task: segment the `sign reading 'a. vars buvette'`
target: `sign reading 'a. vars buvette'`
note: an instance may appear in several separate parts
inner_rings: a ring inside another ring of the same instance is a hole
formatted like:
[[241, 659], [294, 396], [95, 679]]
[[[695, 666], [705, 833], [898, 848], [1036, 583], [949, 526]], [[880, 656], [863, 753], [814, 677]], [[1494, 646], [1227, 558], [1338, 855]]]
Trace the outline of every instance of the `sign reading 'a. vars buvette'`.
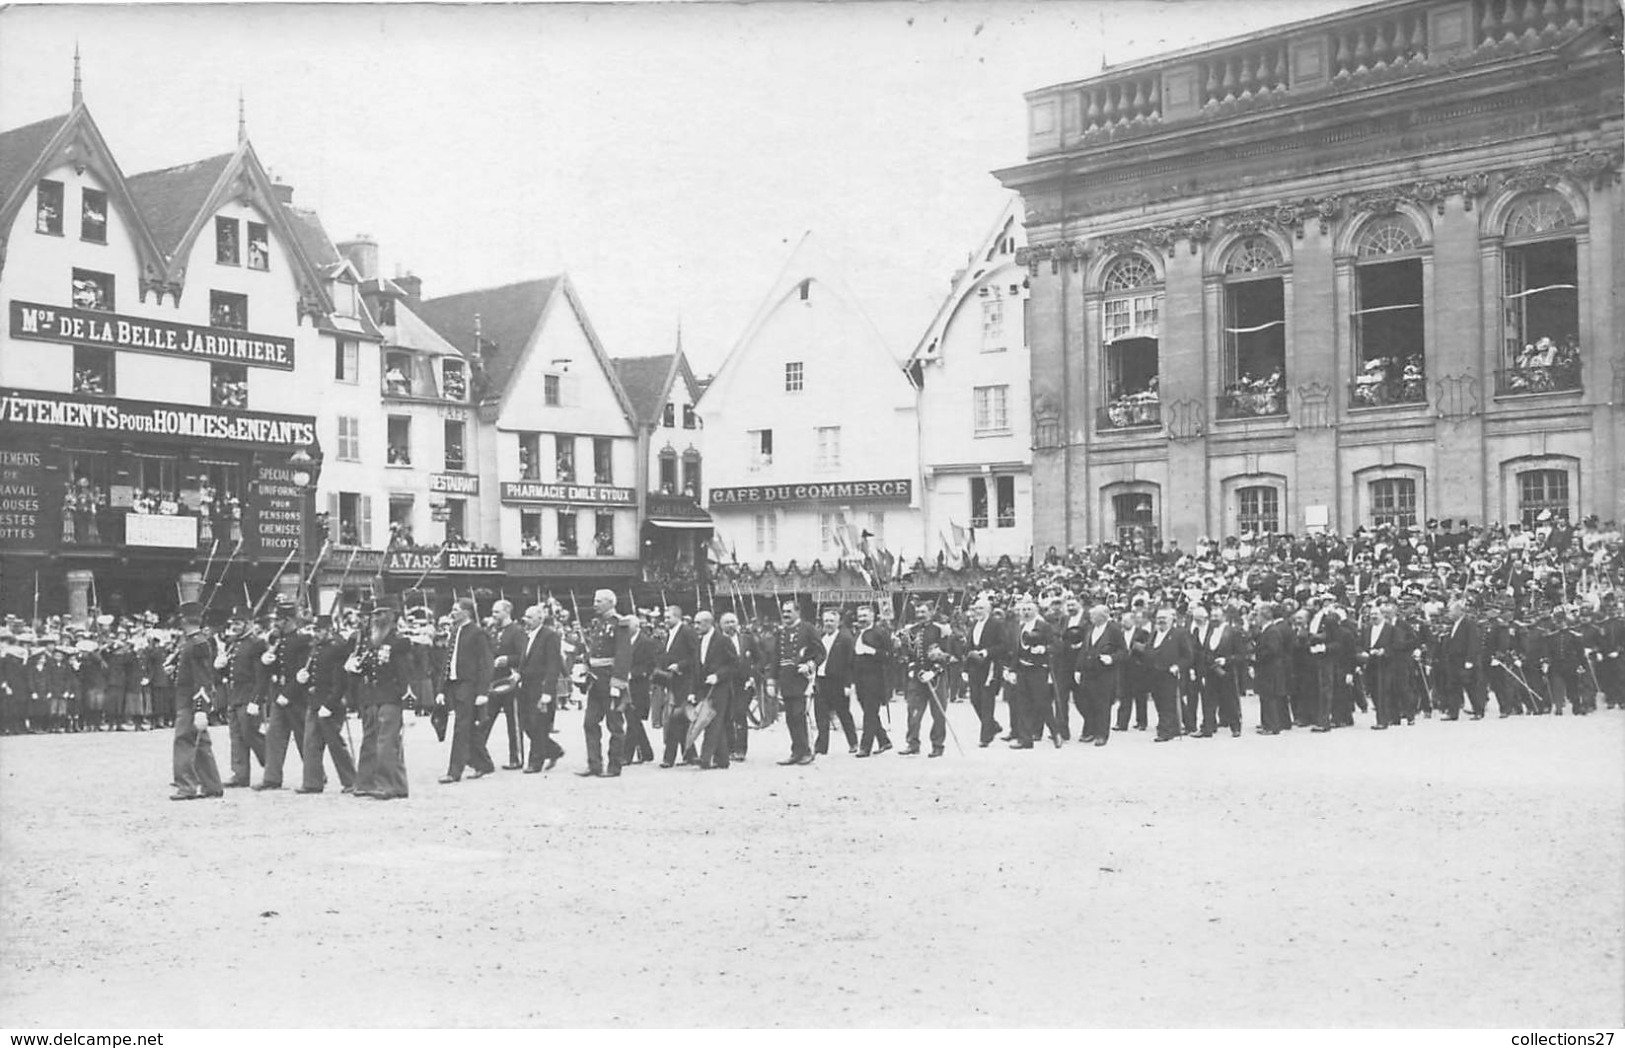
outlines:
[[172, 322], [13, 300], [10, 305], [10, 335], [17, 339], [85, 345], [242, 364], [248, 366], [287, 371], [295, 369], [294, 339], [279, 336], [189, 325]]

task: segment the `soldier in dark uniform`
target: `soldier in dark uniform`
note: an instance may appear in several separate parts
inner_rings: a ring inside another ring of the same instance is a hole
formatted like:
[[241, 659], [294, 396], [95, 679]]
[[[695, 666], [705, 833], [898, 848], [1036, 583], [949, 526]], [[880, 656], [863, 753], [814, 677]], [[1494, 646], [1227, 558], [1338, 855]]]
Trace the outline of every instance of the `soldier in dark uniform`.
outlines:
[[157, 632], [149, 631], [146, 645], [140, 652], [140, 657], [143, 686], [148, 689], [152, 716], [152, 727], [175, 727], [176, 698], [174, 681], [167, 667], [168, 653]]
[[257, 790], [281, 789], [286, 753], [290, 740], [301, 755], [306, 722], [307, 702], [307, 686], [297, 678], [310, 656], [311, 640], [301, 630], [294, 601], [279, 598], [276, 607], [277, 620], [261, 659], [266, 671], [266, 697], [268, 729], [266, 735], [266, 760], [261, 783], [253, 788]]
[[261, 660], [268, 646], [247, 618], [233, 622], [228, 634], [231, 638], [216, 659], [216, 668], [226, 674], [226, 696], [227, 724], [230, 740], [231, 779], [225, 784], [227, 788], [247, 788], [250, 784], [250, 753], [264, 766], [266, 753], [265, 740], [259, 731], [266, 678], [266, 668]]
[[775, 633], [772, 654], [774, 673], [771, 685], [782, 705], [791, 740], [791, 753], [780, 765], [804, 765], [814, 762], [810, 747], [807, 716], [807, 695], [809, 687], [825, 655], [824, 647], [812, 625], [802, 619], [799, 604], [795, 601], [786, 601], [782, 606], [781, 624]]
[[318, 616], [304, 665], [295, 672], [295, 679], [308, 691], [302, 751], [303, 763], [302, 783], [297, 792], [302, 794], [321, 793], [325, 788], [324, 754], [330, 754], [344, 793], [354, 792], [356, 773], [349, 747], [342, 733], [346, 718], [346, 700], [350, 679], [344, 668], [351, 646], [333, 634], [331, 616]]
[[884, 753], [893, 746], [881, 722], [880, 707], [888, 698], [886, 676], [893, 645], [890, 631], [875, 621], [874, 606], [869, 604], [858, 605], [853, 651], [852, 673], [856, 696], [863, 714], [862, 733], [858, 751], [855, 756], [868, 757], [878, 742], [878, 752]]
[[216, 655], [214, 641], [202, 627], [200, 606], [195, 602], [187, 602], [181, 605], [182, 634], [171, 657], [171, 677], [174, 681], [175, 731], [173, 746], [173, 800], [187, 800], [223, 796], [223, 789], [208, 733], [208, 713], [214, 701]]
[[904, 684], [907, 713], [906, 746], [900, 753], [903, 757], [920, 753], [920, 727], [928, 709], [932, 716], [930, 757], [942, 757], [946, 738], [945, 712], [936, 685], [949, 659], [943, 646], [944, 634], [941, 626], [932, 619], [930, 601], [921, 601], [915, 604], [914, 617], [896, 636], [896, 646], [905, 668]]
[[[612, 590], [601, 589], [595, 592], [594, 605], [595, 617], [585, 631], [586, 666], [589, 680], [584, 721], [584, 737], [588, 767], [576, 774], [583, 777], [619, 777], [624, 760], [625, 711], [631, 662], [631, 630], [617, 613], [617, 599]], [[602, 742], [602, 728], [606, 724], [609, 732], [607, 767]]]
[[[396, 611], [388, 603], [370, 608], [353, 641], [344, 668], [350, 675], [350, 689], [356, 694], [364, 731], [353, 795], [380, 800], [406, 798], [408, 789], [403, 743], [403, 716], [409, 681], [410, 642], [396, 630]], [[470, 624], [470, 632], [484, 637], [476, 624]], [[488, 656], [483, 664], [491, 665]]]
[[1604, 691], [1606, 707], [1611, 708], [1625, 708], [1625, 619], [1621, 618], [1615, 598], [1610, 594], [1603, 598], [1598, 626], [1600, 636], [1594, 663], [1600, 688]]
[[1565, 609], [1558, 607], [1551, 612], [1551, 628], [1546, 632], [1547, 646], [1544, 666], [1554, 715], [1562, 715], [1566, 702], [1574, 715], [1582, 715], [1585, 711], [1580, 691], [1582, 648]]

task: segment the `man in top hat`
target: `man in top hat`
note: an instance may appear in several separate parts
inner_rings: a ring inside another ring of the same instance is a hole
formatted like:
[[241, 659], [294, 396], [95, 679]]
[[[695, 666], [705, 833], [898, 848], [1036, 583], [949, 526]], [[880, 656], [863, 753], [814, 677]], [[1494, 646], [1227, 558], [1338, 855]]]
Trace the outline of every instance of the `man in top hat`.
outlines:
[[267, 709], [266, 758], [262, 780], [254, 790], [281, 789], [286, 753], [290, 740], [302, 755], [307, 707], [307, 684], [298, 679], [300, 671], [306, 668], [311, 652], [311, 639], [301, 632], [295, 603], [289, 598], [278, 598], [275, 607], [276, 620], [261, 658], [266, 670], [266, 699]]
[[172, 750], [173, 782], [176, 790], [171, 800], [187, 800], [223, 796], [223, 788], [207, 730], [209, 713], [214, 703], [216, 653], [213, 639], [201, 625], [201, 606], [195, 600], [181, 604], [182, 630], [171, 659], [175, 707], [175, 733]]
[[305, 664], [295, 671], [295, 680], [306, 689], [307, 699], [302, 752], [303, 774], [299, 794], [323, 793], [326, 783], [324, 753], [330, 755], [343, 792], [353, 792], [356, 773], [348, 743], [342, 733], [346, 720], [346, 700], [350, 679], [343, 668], [352, 647], [334, 633], [331, 614], [316, 617], [313, 637]]
[[438, 780], [442, 785], [460, 781], [466, 767], [472, 767], [475, 780], [493, 772], [495, 768], [478, 727], [483, 709], [488, 703], [494, 662], [488, 638], [477, 621], [477, 606], [472, 598], [457, 598], [453, 609], [444, 685], [435, 700], [437, 706], [450, 708], [454, 716], [448, 772]]
[[[359, 627], [345, 665], [358, 700], [364, 730], [353, 794], [381, 801], [406, 797], [408, 792], [403, 743], [403, 714], [409, 695], [410, 654], [411, 642], [396, 630], [396, 609], [386, 601], [365, 609], [370, 614]], [[473, 730], [470, 719], [460, 714], [458, 722], [466, 734]], [[486, 647], [479, 662], [489, 672], [491, 661]], [[476, 624], [465, 624], [467, 633], [483, 636]]]
[[216, 657], [216, 667], [226, 674], [227, 725], [230, 741], [231, 779], [225, 784], [227, 788], [245, 788], [250, 786], [250, 753], [264, 766], [266, 754], [265, 737], [258, 732], [263, 713], [261, 706], [267, 685], [267, 668], [261, 660], [268, 646], [245, 613], [227, 628], [228, 644]]

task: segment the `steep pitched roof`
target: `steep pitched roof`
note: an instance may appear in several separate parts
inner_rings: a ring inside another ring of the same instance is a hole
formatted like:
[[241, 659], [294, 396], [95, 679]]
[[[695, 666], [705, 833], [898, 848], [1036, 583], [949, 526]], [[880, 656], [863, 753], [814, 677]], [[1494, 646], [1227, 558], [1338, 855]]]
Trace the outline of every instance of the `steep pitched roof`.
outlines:
[[[488, 395], [504, 400], [511, 390], [513, 379], [554, 309], [562, 301], [578, 322], [597, 363], [630, 426], [637, 427], [637, 417], [611, 361], [566, 274], [425, 300], [416, 312], [466, 356], [479, 355]], [[475, 346], [474, 315], [480, 316], [479, 346]]]
[[898, 361], [853, 292], [840, 275], [840, 270], [809, 231], [802, 236], [742, 333], [715, 373], [704, 382], [701, 398], [709, 397], [709, 390], [727, 387], [737, 369], [741, 359], [776, 310], [804, 283], [816, 284], [834, 295], [856, 318], [869, 336], [865, 342], [905, 387], [911, 384]]
[[194, 162], [129, 176], [127, 184], [145, 223], [164, 257], [171, 261], [197, 216], [203, 208], [235, 154], [227, 153]]
[[1020, 198], [1013, 193], [1007, 200], [993, 226], [981, 241], [968, 266], [954, 278], [949, 292], [909, 358], [908, 365], [936, 359], [944, 331], [966, 297], [997, 269], [1004, 265], [1014, 265], [1013, 255], [1003, 262], [997, 258], [999, 241], [1015, 234], [1019, 244], [1025, 244], [1023, 221], [1024, 214], [1020, 206]]
[[22, 189], [29, 173], [51, 142], [67, 123], [72, 114], [66, 113], [0, 133], [0, 206], [7, 204], [15, 193]]
[[296, 238], [305, 254], [314, 265], [326, 272], [343, 261], [343, 256], [339, 253], [315, 211], [284, 204], [285, 210], [289, 216]]
[[409, 303], [403, 299], [396, 302], [394, 312], [396, 323], [388, 343], [406, 348], [437, 353], [450, 356], [464, 356], [464, 352], [447, 340], [413, 310]]
[[[531, 341], [562, 277], [552, 276], [498, 287], [470, 291], [424, 300], [416, 312], [438, 333], [467, 357], [479, 354], [491, 391], [499, 394], [506, 390], [520, 358]], [[475, 345], [475, 315], [480, 317], [480, 346]]]
[[646, 426], [660, 422], [672, 383], [677, 353], [633, 358], [616, 358], [614, 362], [617, 375], [631, 403], [638, 422]]

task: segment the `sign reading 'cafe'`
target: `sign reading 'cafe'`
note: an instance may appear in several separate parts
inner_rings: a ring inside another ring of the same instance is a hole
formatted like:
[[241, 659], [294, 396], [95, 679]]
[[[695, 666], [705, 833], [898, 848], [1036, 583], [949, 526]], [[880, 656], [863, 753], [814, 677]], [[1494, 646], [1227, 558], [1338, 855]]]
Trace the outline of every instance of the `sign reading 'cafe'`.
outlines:
[[13, 300], [10, 309], [10, 333], [12, 338], [101, 347], [226, 362], [286, 371], [294, 370], [294, 341], [290, 338], [197, 326], [95, 311], [66, 308]]

